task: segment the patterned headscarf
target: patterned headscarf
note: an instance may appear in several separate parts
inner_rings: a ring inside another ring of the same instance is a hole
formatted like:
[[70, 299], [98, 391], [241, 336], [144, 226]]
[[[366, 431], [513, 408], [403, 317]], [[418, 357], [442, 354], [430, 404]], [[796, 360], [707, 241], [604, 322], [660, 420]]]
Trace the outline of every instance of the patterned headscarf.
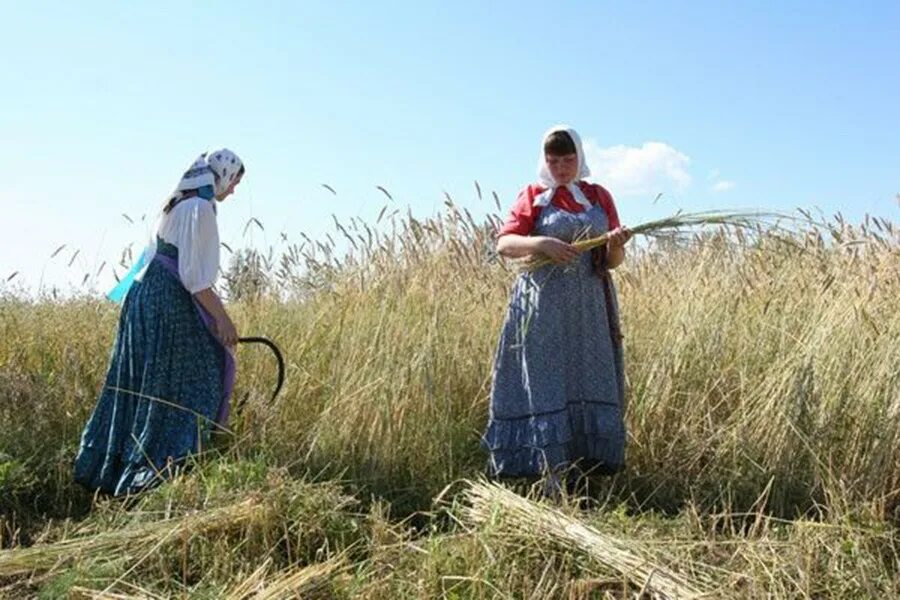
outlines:
[[157, 254], [157, 233], [165, 216], [184, 196], [185, 192], [198, 189], [198, 196], [209, 199], [226, 191], [233, 183], [242, 169], [243, 163], [232, 151], [224, 148], [216, 151], [204, 153], [199, 156], [184, 174], [173, 192], [164, 205], [156, 225], [145, 249], [126, 275], [121, 279], [116, 287], [107, 294], [108, 299], [118, 302], [123, 302], [133, 282], [141, 280], [147, 267]]
[[[580, 137], [574, 129], [566, 125], [557, 125], [546, 131], [542, 138], [538, 167], [538, 180], [541, 186], [547, 188], [546, 191], [536, 196], [534, 202], [534, 206], [547, 206], [551, 201], [556, 190], [561, 187], [567, 187], [577, 202], [586, 208], [591, 206], [590, 202], [585, 196], [576, 182], [589, 177], [591, 173], [586, 161]], [[544, 152], [544, 146], [551, 135], [557, 132], [566, 132], [572, 140], [576, 150], [579, 167], [575, 180], [564, 186], [556, 182], [549, 170]]]
[[243, 166], [241, 159], [235, 154], [227, 148], [224, 148], [207, 154], [207, 161], [210, 167], [216, 176], [216, 181], [214, 185], [215, 193], [220, 194], [227, 190], [237, 177]]
[[184, 192], [211, 186], [215, 195], [219, 195], [228, 189], [241, 170], [243, 164], [239, 157], [227, 148], [204, 153], [199, 156], [184, 174], [166, 204], [171, 205], [181, 199]]

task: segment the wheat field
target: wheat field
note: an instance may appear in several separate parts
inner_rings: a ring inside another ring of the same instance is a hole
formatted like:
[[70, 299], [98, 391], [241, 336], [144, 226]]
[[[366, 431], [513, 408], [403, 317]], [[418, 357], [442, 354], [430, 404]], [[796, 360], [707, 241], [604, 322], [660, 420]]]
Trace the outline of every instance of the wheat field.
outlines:
[[483, 480], [485, 456], [478, 442], [487, 417], [492, 358], [516, 267], [493, 256], [494, 216], [481, 223], [449, 201], [443, 214], [427, 220], [382, 212], [377, 223], [338, 223], [325, 240], [290, 243], [276, 253], [237, 250], [224, 279], [239, 332], [270, 337], [279, 344], [287, 360], [287, 383], [275, 403], [268, 398], [276, 375], [270, 355], [251, 348], [240, 349], [236, 398], [241, 404], [230, 425], [175, 481], [127, 502], [92, 497], [71, 482], [71, 466], [79, 436], [102, 384], [117, 319], [117, 307], [88, 295], [61, 299], [2, 293], [0, 303], [0, 597], [83, 598], [883, 598], [900, 596], [900, 232], [888, 221], [801, 223], [791, 228], [711, 229], [647, 241], [633, 248], [616, 275], [625, 337], [629, 433], [626, 471], [612, 478], [589, 481], [584, 497], [568, 496], [554, 504], [540, 498], [526, 481], [511, 487]]

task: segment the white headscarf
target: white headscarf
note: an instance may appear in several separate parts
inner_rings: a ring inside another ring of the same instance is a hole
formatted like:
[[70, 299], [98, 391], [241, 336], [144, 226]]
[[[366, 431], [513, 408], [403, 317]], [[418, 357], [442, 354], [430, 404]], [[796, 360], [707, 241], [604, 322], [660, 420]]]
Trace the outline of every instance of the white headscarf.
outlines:
[[234, 153], [227, 148], [223, 148], [214, 152], [208, 153], [207, 157], [207, 161], [210, 167], [217, 177], [214, 185], [215, 193], [219, 195], [228, 189], [237, 177], [243, 166], [241, 159]]
[[179, 199], [185, 191], [197, 189], [207, 186], [212, 186], [214, 190], [214, 195], [219, 195], [225, 192], [235, 179], [242, 168], [242, 161], [235, 153], [226, 148], [218, 150], [201, 154], [185, 172], [166, 204]]
[[[533, 205], [543, 207], [549, 204], [558, 188], [565, 187], [569, 190], [577, 203], [587, 208], [592, 206], [590, 202], [584, 195], [577, 182], [590, 176], [590, 170], [587, 165], [580, 137], [574, 129], [566, 125], [557, 125], [547, 130], [542, 138], [538, 167], [538, 180], [540, 185], [548, 189], [535, 197]], [[547, 165], [544, 150], [544, 146], [550, 136], [556, 132], [565, 132], [570, 136], [575, 146], [579, 167], [575, 180], [566, 185], [559, 184], [553, 177]]]
[[[225, 192], [235, 180], [243, 165], [239, 157], [227, 148], [201, 154], [183, 175], [172, 194], [167, 200], [164, 208], [174, 201], [180, 200], [186, 191], [212, 186], [214, 195], [219, 195]], [[141, 256], [129, 272], [108, 296], [121, 302], [133, 281], [141, 281], [147, 268], [157, 253], [157, 235], [166, 218], [171, 218], [162, 210], [152, 231], [147, 245]], [[218, 255], [216, 254], [214, 263], [218, 266]], [[218, 249], [218, 241], [216, 241], [216, 252]]]

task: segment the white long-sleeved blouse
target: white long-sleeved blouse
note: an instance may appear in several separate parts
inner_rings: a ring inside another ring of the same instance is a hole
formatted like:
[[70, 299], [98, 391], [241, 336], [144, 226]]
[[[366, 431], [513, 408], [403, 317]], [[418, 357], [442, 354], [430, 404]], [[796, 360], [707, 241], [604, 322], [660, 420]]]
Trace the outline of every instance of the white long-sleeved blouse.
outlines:
[[178, 248], [178, 264], [179, 278], [186, 289], [193, 294], [213, 286], [217, 280], [220, 262], [220, 247], [214, 200], [209, 200], [199, 197], [193, 197], [177, 203], [169, 213], [162, 215], [157, 230], [157, 236]]

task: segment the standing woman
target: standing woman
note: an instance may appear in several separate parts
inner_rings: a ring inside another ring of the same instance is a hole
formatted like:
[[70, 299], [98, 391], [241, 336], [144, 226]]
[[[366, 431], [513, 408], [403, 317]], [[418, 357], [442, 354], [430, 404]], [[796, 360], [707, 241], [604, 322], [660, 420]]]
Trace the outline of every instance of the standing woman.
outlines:
[[[579, 135], [567, 126], [557, 126], [544, 135], [539, 162], [539, 181], [523, 189], [498, 237], [498, 253], [513, 258], [539, 254], [551, 258], [556, 263], [520, 275], [516, 280], [495, 358], [489, 420], [483, 443], [490, 452], [489, 471], [497, 477], [530, 477], [549, 475], [552, 493], [558, 492], [559, 474], [573, 464], [583, 471], [612, 473], [624, 467], [625, 428], [623, 419], [624, 383], [621, 337], [619, 333], [616, 292], [606, 270], [621, 265], [631, 233], [620, 225], [612, 197], [603, 187], [583, 181], [589, 175]], [[595, 237], [607, 232], [611, 232], [609, 244], [598, 252], [580, 254], [570, 242], [583, 237]]]
[[171, 468], [201, 449], [213, 424], [225, 425], [229, 399], [234, 380], [234, 362], [231, 352], [239, 335], [213, 287], [219, 272], [219, 240], [215, 206], [233, 193], [245, 171], [242, 161], [228, 149], [202, 154], [189, 168], [163, 207], [154, 238], [135, 268], [109, 296], [114, 299], [126, 294], [104, 388], [83, 433], [74, 469], [75, 480], [88, 488], [117, 496], [136, 493], [154, 486], [173, 473]]

